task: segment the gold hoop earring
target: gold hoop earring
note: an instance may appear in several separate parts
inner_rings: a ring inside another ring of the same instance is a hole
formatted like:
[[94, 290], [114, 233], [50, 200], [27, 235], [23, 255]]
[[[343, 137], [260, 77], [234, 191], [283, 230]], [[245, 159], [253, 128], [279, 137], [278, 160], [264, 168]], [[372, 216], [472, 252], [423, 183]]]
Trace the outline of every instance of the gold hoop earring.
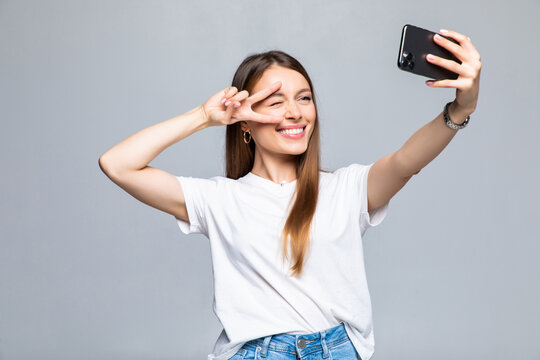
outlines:
[[[246, 131], [248, 132], [243, 132], [243, 139], [246, 144], [248, 144], [251, 140], [251, 136], [250, 131]], [[246, 133], [249, 134], [249, 140], [246, 140]]]

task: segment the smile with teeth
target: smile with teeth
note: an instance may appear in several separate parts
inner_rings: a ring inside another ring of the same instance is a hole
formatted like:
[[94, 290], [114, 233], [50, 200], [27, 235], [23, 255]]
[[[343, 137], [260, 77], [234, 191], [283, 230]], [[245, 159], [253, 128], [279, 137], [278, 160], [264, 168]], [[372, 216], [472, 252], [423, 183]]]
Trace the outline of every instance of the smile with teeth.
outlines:
[[292, 135], [302, 133], [304, 131], [305, 127], [303, 128], [290, 129], [284, 130], [279, 130], [278, 132], [282, 134]]

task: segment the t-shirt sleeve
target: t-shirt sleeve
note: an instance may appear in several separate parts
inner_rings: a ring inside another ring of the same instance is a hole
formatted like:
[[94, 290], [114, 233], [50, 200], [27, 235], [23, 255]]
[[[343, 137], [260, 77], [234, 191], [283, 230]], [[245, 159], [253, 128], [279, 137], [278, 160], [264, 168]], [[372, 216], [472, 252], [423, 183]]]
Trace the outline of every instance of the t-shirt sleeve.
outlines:
[[361, 226], [365, 229], [378, 225], [383, 221], [387, 214], [388, 207], [390, 200], [384, 204], [375, 209], [373, 209], [369, 212], [367, 211], [368, 207], [367, 189], [368, 181], [368, 175], [373, 163], [368, 165], [352, 164], [349, 166], [358, 190], [360, 198], [360, 216]]
[[217, 184], [215, 178], [208, 179], [192, 177], [176, 176], [181, 185], [189, 218], [189, 222], [180, 219], [176, 217], [175, 218], [180, 229], [184, 234], [188, 234], [197, 233], [202, 234], [208, 237], [208, 230], [207, 221], [209, 202], [213, 200]]

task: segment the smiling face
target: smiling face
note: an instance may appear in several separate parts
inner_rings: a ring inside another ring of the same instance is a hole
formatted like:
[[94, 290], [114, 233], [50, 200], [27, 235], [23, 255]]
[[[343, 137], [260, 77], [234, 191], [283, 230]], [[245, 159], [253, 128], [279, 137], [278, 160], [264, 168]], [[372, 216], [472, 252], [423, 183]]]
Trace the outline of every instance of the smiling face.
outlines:
[[[252, 109], [257, 113], [282, 116], [282, 122], [269, 124], [252, 121], [242, 121], [242, 131], [251, 130], [251, 135], [256, 145], [256, 156], [289, 157], [292, 155], [300, 155], [306, 151], [316, 118], [316, 110], [312, 98], [312, 94], [309, 84], [302, 74], [289, 68], [273, 65], [266, 70], [249, 94], [253, 94], [272, 85], [275, 81], [281, 81], [281, 87], [265, 99], [252, 105]], [[276, 131], [284, 128], [293, 128], [285, 132]]]

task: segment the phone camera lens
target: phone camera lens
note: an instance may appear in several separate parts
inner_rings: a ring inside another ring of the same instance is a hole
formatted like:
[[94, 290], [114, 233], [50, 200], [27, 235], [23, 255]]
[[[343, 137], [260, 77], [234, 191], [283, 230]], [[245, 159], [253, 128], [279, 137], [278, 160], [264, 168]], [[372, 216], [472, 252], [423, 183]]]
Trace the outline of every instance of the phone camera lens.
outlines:
[[411, 60], [408, 64], [409, 69], [413, 70], [412, 69], [414, 68], [414, 64], [416, 64], [412, 61]]
[[406, 57], [407, 60], [411, 60], [413, 58], [413, 54], [412, 53], [408, 53]]
[[403, 68], [407, 68], [409, 65], [409, 61], [405, 59], [402, 59], [400, 65], [401, 63], [401, 67]]

